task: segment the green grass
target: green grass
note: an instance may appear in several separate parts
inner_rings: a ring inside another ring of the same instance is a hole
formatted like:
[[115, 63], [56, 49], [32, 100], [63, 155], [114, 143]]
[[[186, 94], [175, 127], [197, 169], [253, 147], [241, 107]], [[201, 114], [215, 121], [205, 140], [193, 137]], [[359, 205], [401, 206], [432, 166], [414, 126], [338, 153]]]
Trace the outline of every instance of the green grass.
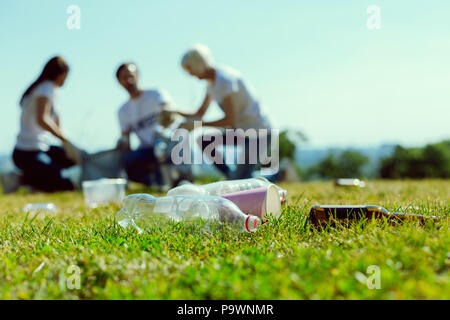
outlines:
[[[121, 206], [114, 205], [93, 209], [85, 208], [81, 193], [0, 195], [0, 298], [7, 299], [436, 299], [450, 299], [450, 237], [447, 219], [440, 226], [430, 225], [422, 227], [413, 223], [393, 226], [377, 223], [317, 231], [302, 227], [311, 206], [315, 204], [377, 204], [393, 211], [450, 217], [450, 181], [431, 180], [427, 181], [372, 181], [363, 189], [343, 189], [334, 187], [331, 183], [312, 183], [285, 185], [289, 192], [289, 205], [277, 221], [272, 220], [255, 234], [222, 233], [207, 235], [189, 231], [179, 224], [139, 235], [132, 229], [124, 230], [114, 222], [114, 215]], [[60, 210], [56, 213], [23, 214], [20, 209], [28, 202], [54, 202]], [[370, 265], [377, 265], [380, 269], [381, 289], [369, 289], [364, 280]], [[78, 266], [81, 272], [80, 289], [67, 289], [68, 269], [72, 264]]]

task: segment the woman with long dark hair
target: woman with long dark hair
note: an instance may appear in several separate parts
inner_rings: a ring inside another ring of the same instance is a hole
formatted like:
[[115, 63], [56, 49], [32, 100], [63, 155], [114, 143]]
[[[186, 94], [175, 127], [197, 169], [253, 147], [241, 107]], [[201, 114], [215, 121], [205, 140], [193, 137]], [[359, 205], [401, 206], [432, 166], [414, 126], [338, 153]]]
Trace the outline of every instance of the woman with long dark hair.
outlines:
[[[54, 57], [48, 61], [39, 77], [27, 89], [22, 96], [20, 101], [21, 111], [20, 129], [13, 155], [14, 164], [23, 172], [23, 183], [41, 191], [47, 192], [73, 190], [74, 186], [70, 180], [65, 178], [61, 174], [62, 169], [70, 167], [79, 162], [79, 155], [74, 147], [68, 141], [61, 128], [58, 114], [55, 109], [54, 102], [55, 90], [63, 86], [69, 71], [69, 67], [62, 57]], [[65, 147], [51, 146], [47, 140], [50, 133], [61, 141]]]

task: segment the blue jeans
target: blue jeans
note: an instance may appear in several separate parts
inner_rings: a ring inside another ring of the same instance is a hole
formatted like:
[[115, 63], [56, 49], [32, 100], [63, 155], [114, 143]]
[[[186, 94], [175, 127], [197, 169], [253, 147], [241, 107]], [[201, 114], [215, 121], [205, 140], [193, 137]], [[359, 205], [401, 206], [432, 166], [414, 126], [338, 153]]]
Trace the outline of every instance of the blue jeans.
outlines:
[[155, 156], [154, 151], [152, 147], [146, 147], [131, 151], [130, 151], [124, 155], [123, 160], [124, 166], [129, 179], [130, 180], [149, 186], [152, 185], [152, 173], [156, 174], [155, 175], [155, 183], [161, 186], [162, 182], [162, 178], [159, 169], [159, 165], [156, 157]]

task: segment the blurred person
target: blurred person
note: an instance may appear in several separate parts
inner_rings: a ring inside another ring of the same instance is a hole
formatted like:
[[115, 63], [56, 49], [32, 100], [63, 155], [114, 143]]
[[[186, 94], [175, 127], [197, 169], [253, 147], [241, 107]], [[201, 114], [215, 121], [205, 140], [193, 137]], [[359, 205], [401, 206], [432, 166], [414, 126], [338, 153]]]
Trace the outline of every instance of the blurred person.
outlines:
[[[21, 109], [20, 124], [20, 129], [12, 156], [14, 164], [23, 172], [22, 183], [44, 192], [65, 191], [74, 190], [74, 184], [68, 179], [61, 175], [62, 170], [81, 162], [80, 152], [67, 140], [60, 124], [60, 118], [55, 107], [55, 96], [58, 89], [64, 85], [69, 72], [69, 67], [62, 57], [57, 56], [49, 60], [39, 76], [27, 89], [22, 96], [20, 102]], [[51, 145], [48, 140], [50, 134], [62, 141], [63, 147]]]
[[[207, 83], [206, 95], [199, 109], [193, 114], [178, 112], [179, 114], [192, 119], [181, 126], [186, 129], [192, 130], [194, 120], [201, 120], [211, 104], [214, 100], [218, 104], [224, 113], [224, 117], [215, 121], [207, 122], [203, 122], [201, 126], [207, 126], [225, 129], [268, 129], [268, 141], [270, 141], [270, 124], [267, 118], [262, 112], [259, 101], [250, 85], [246, 82], [238, 71], [228, 67], [220, 67], [214, 64], [210, 50], [206, 46], [198, 44], [194, 46], [186, 52], [182, 58], [181, 63], [184, 70], [192, 76]], [[231, 171], [230, 167], [223, 163], [222, 164], [214, 162], [214, 164], [228, 179], [239, 179], [251, 177], [251, 172], [259, 166], [256, 164], [250, 164], [248, 160], [249, 156], [249, 138], [245, 137], [245, 146], [240, 146], [245, 148], [245, 164], [238, 164], [235, 171]], [[204, 152], [208, 144], [212, 143], [211, 138], [205, 139], [201, 136], [198, 142]], [[223, 131], [223, 144], [226, 145], [226, 138], [225, 131]], [[211, 155], [214, 159], [218, 151], [214, 150]]]
[[[154, 144], [155, 146], [155, 135], [160, 124], [161, 115], [170, 107], [172, 103], [170, 97], [166, 91], [161, 89], [150, 89], [144, 90], [139, 87], [139, 74], [136, 65], [130, 62], [120, 65], [116, 72], [116, 76], [119, 83], [129, 94], [129, 99], [119, 110], [118, 114], [121, 131], [121, 137], [118, 143], [118, 147], [125, 150], [124, 161], [124, 167], [130, 180], [149, 186], [154, 182], [161, 187], [163, 183], [158, 161], [155, 155]], [[130, 137], [131, 133], [135, 133], [139, 139], [141, 145], [135, 150], [131, 150], [130, 143]], [[155, 177], [153, 182], [152, 176]]]

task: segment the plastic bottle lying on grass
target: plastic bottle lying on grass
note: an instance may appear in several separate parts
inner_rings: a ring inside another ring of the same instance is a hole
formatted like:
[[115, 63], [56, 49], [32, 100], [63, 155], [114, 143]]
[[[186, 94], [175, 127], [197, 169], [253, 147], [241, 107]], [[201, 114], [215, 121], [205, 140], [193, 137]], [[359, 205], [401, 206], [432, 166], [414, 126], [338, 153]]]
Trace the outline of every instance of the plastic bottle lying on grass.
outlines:
[[255, 232], [260, 225], [261, 221], [258, 217], [244, 214], [234, 203], [227, 199], [216, 196], [175, 196], [157, 197], [147, 194], [134, 194], [128, 196], [123, 199], [123, 208], [116, 215], [118, 223], [124, 228], [130, 225], [134, 226], [141, 233], [145, 228], [171, 221], [179, 222], [181, 221], [200, 222], [208, 224], [215, 223], [228, 224], [234, 231]]
[[[246, 179], [222, 181], [217, 182], [199, 186], [200, 185], [186, 184], [172, 189], [166, 194], [169, 196], [182, 195], [215, 196], [219, 196], [241, 191], [254, 189], [267, 186], [273, 183], [262, 177]], [[287, 191], [276, 185], [275, 186], [278, 190], [279, 195], [281, 203], [285, 202], [287, 198]]]
[[335, 184], [336, 186], [343, 187], [357, 187], [364, 188], [366, 184], [365, 183], [365, 182], [358, 179], [348, 178], [338, 178], [340, 179], [336, 179]]
[[26, 204], [22, 209], [23, 212], [34, 212], [41, 211], [52, 212], [56, 212], [57, 210], [57, 208], [55, 204], [53, 203], [28, 203], [30, 204]]

